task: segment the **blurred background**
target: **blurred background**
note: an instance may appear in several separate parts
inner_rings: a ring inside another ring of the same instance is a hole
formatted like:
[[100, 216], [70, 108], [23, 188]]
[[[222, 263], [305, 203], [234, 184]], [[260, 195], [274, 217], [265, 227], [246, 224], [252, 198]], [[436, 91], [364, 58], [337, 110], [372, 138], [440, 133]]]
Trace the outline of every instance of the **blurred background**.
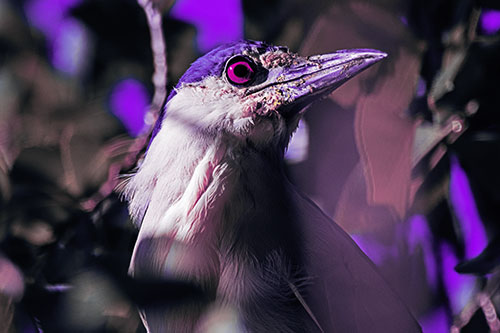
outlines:
[[313, 105], [300, 125], [287, 153], [288, 176], [356, 240], [417, 318], [425, 332], [500, 332], [500, 273], [500, 83], [500, 3], [494, 0], [210, 0], [0, 0], [0, 332], [145, 332], [135, 306], [163, 302], [177, 303], [201, 296], [198, 289], [179, 280], [166, 283], [131, 280], [126, 273], [137, 231], [128, 218], [127, 208], [115, 190], [121, 175], [131, 171], [142, 153], [163, 99], [192, 61], [219, 44], [244, 38], [284, 45], [304, 56], [347, 48], [377, 48], [390, 54], [388, 58], [338, 89], [332, 96]]

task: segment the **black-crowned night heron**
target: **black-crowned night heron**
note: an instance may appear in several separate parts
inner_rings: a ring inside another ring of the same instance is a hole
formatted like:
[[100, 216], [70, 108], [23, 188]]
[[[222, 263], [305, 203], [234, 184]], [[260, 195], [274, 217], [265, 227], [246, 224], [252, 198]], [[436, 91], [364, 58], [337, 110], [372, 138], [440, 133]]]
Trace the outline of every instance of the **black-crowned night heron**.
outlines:
[[244, 41], [221, 46], [195, 61], [183, 76], [169, 97], [143, 162], [124, 188], [131, 213], [141, 227], [130, 267], [131, 275], [142, 278], [176, 278], [196, 282], [206, 291], [207, 299], [181, 306], [142, 309], [143, 321], [150, 332], [236, 331], [253, 332], [414, 332], [421, 329], [406, 308], [381, 277], [372, 263], [348, 236], [313, 203], [297, 192], [287, 179], [284, 170], [284, 152], [306, 106], [319, 97], [325, 96], [362, 70], [386, 57], [381, 51], [359, 49], [306, 57], [289, 52], [287, 48], [272, 46], [262, 42]]

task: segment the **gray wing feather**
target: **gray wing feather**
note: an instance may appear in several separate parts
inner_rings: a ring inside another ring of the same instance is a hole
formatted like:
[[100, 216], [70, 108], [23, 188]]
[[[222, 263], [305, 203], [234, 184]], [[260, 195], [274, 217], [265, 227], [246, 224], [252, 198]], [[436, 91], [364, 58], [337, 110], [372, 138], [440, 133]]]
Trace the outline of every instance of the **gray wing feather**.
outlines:
[[325, 332], [421, 332], [420, 326], [402, 301], [388, 285], [369, 258], [363, 253], [347, 233], [342, 230], [336, 223], [327, 216], [310, 200], [295, 192], [295, 196], [304, 239], [306, 270], [311, 279], [307, 294], [307, 302], [317, 318]]

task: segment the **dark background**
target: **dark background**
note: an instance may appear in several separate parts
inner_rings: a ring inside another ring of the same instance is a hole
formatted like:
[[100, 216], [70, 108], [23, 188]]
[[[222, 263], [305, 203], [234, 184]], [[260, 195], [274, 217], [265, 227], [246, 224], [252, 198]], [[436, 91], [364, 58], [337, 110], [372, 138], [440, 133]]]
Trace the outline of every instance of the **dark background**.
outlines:
[[[182, 0], [151, 0], [161, 15], [168, 69], [167, 88], [171, 88], [193, 60], [219, 44], [243, 38], [268, 41], [304, 55], [329, 52], [346, 48], [375, 48], [387, 52], [390, 57], [336, 91], [331, 97], [312, 106], [287, 152], [289, 177], [356, 240], [418, 319], [425, 332], [449, 332], [451, 327], [462, 332], [497, 332], [500, 328], [496, 313], [500, 302], [498, 290], [500, 179], [500, 83], [500, 9], [497, 1], [405, 0], [352, 1], [346, 0], [228, 0], [206, 1]], [[147, 19], [141, 6], [133, 0], [0, 0], [0, 332], [144, 332], [135, 305], [184, 302], [203, 295], [194, 287], [181, 281], [137, 281], [127, 277], [128, 263], [137, 232], [115, 188], [124, 174], [132, 170], [144, 147], [157, 108], [150, 104], [156, 89], [152, 79], [155, 69]]]

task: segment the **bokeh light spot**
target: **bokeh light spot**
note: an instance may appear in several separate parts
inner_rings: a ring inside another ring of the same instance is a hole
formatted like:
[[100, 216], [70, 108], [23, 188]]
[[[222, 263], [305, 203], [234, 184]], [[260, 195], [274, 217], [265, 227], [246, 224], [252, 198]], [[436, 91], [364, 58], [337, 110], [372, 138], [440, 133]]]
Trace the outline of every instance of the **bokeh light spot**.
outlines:
[[462, 228], [465, 245], [465, 255], [466, 259], [470, 259], [480, 254], [487, 244], [487, 239], [486, 232], [479, 216], [472, 192], [466, 175], [464, 171], [460, 166], [456, 157], [453, 157], [451, 161], [450, 196], [451, 202], [459, 222]]
[[480, 25], [483, 31], [487, 34], [494, 34], [500, 30], [500, 11], [496, 10], [484, 10], [481, 16], [480, 21]]
[[197, 28], [198, 34], [197, 40], [200, 51], [206, 52], [219, 45], [228, 42], [238, 40], [243, 38], [243, 14], [240, 0], [222, 0], [206, 1], [184, 0], [178, 0], [172, 8], [170, 15], [175, 18], [192, 24]]
[[110, 98], [110, 106], [112, 113], [120, 119], [126, 128], [129, 134], [134, 137], [140, 134], [144, 128], [144, 119], [149, 103], [149, 95], [144, 85], [140, 82], [134, 79], [125, 79], [117, 84], [113, 89]]

